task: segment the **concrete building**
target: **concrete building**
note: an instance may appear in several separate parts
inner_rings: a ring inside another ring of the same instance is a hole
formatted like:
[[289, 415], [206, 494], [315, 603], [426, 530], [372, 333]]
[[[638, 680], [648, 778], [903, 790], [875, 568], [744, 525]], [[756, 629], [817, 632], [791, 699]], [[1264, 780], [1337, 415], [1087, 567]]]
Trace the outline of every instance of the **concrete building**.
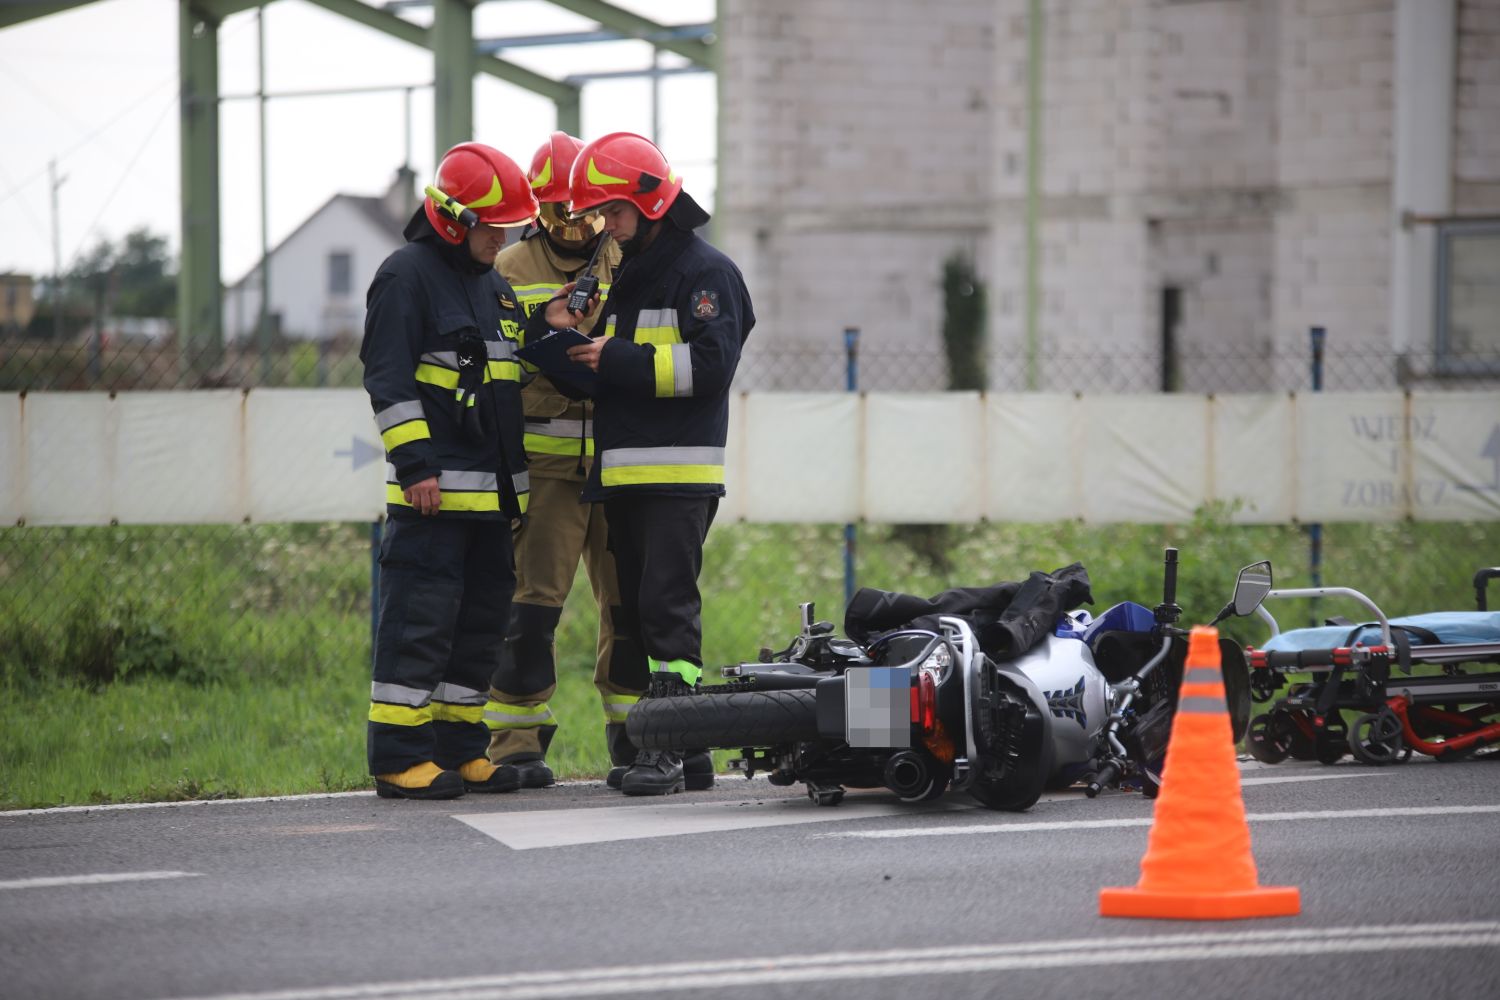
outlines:
[[[860, 327], [862, 387], [944, 389], [939, 280], [944, 259], [957, 252], [972, 256], [988, 289], [990, 386], [999, 389], [1251, 391], [1307, 385], [1309, 327], [1326, 326], [1329, 388], [1439, 383], [1456, 369], [1495, 385], [1500, 357], [1500, 0], [1043, 0], [1040, 37], [1028, 38], [1030, 0], [947, 0], [939, 5], [882, 0], [763, 0], [724, 4], [719, 240], [747, 272], [760, 320], [741, 377], [746, 388], [843, 388], [843, 328]], [[1028, 68], [1039, 69], [1038, 144], [1030, 142]], [[1028, 204], [1036, 205], [1036, 249], [1027, 247]], [[1446, 282], [1435, 278], [1442, 254], [1450, 255]], [[1036, 188], [1027, 188], [1030, 156], [1038, 167]], [[1035, 267], [1035, 296], [1028, 294], [1028, 262]]]

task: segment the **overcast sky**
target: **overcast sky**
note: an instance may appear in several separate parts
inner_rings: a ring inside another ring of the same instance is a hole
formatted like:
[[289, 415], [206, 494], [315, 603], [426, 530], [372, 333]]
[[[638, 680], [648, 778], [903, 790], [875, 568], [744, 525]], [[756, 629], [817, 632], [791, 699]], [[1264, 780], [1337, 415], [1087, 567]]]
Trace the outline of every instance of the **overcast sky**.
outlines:
[[[179, 244], [178, 7], [176, 0], [105, 0], [0, 31], [0, 268], [43, 276], [53, 272], [53, 223], [48, 162], [58, 162], [58, 226], [63, 270], [90, 246], [145, 226]], [[268, 101], [269, 233], [272, 247], [335, 193], [382, 194], [407, 155], [406, 98], [398, 91]], [[432, 59], [427, 52], [298, 0], [276, 0], [265, 8], [266, 92], [417, 85], [411, 104], [411, 161], [420, 179], [433, 174]], [[222, 277], [231, 284], [255, 265], [260, 253], [259, 102], [225, 99], [220, 106]], [[689, 73], [661, 78], [660, 144], [697, 199], [712, 203], [716, 114], [713, 75]], [[481, 74], [475, 85], [475, 139], [496, 146], [524, 166], [555, 125], [554, 106], [541, 97]], [[511, 49], [500, 56], [558, 80], [573, 73], [648, 68], [652, 50], [642, 41]], [[587, 83], [583, 98], [583, 139], [622, 129], [651, 134], [651, 85], [645, 78]], [[596, 24], [539, 0], [481, 3], [474, 16], [477, 39], [588, 30]], [[257, 16], [253, 9], [227, 19], [220, 29], [220, 91], [225, 96], [253, 94], [257, 87]], [[663, 24], [705, 23], [713, 20], [713, 0], [613, 0]], [[425, 24], [429, 12], [413, 8], [403, 15]], [[685, 60], [664, 52], [661, 65], [683, 65]]]

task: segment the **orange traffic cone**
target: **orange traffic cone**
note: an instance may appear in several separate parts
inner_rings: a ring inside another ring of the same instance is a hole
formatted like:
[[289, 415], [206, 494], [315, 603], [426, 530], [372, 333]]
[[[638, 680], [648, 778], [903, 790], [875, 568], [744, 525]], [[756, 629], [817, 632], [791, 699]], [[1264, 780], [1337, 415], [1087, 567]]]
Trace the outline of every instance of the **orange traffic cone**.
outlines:
[[1217, 629], [1195, 626], [1191, 631], [1184, 679], [1172, 728], [1160, 792], [1137, 887], [1101, 889], [1100, 912], [1103, 916], [1183, 919], [1229, 919], [1294, 915], [1300, 912], [1300, 894], [1296, 887], [1263, 887], [1258, 884], [1240, 786], [1221, 670]]

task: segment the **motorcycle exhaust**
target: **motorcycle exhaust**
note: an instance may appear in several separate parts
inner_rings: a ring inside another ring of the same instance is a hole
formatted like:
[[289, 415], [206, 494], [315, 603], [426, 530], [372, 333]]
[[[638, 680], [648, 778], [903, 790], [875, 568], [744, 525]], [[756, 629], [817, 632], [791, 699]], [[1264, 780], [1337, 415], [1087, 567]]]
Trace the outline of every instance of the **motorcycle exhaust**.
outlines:
[[884, 768], [884, 782], [887, 788], [903, 799], [910, 799], [923, 795], [929, 790], [933, 779], [927, 764], [921, 756], [911, 751], [899, 751], [891, 756], [887, 761]]

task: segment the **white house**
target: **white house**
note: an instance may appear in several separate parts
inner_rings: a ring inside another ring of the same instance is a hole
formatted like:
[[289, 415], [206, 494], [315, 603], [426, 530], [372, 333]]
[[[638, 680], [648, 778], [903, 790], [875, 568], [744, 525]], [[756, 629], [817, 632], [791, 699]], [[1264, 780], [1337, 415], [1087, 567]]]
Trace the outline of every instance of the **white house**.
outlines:
[[[417, 205], [413, 172], [404, 167], [399, 169], [388, 191], [377, 197], [337, 194], [304, 221], [296, 230], [269, 252], [272, 329], [288, 339], [323, 341], [362, 334], [365, 291], [379, 264], [404, 242], [401, 231]], [[224, 337], [226, 344], [256, 338], [261, 299], [260, 264], [224, 292]]]

